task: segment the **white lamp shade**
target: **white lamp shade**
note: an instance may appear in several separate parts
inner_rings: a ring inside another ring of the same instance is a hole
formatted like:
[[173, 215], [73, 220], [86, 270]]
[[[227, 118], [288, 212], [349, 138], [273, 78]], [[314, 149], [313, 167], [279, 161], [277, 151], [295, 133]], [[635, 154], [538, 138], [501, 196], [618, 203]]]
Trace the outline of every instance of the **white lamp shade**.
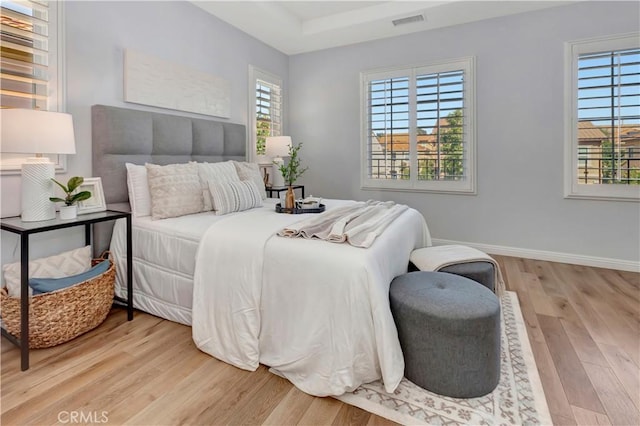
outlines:
[[0, 151], [6, 153], [58, 154], [75, 154], [75, 143], [72, 116], [66, 113], [21, 109], [0, 109], [0, 115], [1, 136], [0, 143]]
[[271, 157], [283, 157], [289, 155], [289, 147], [292, 143], [292, 140], [290, 136], [273, 136], [266, 138], [266, 154]]

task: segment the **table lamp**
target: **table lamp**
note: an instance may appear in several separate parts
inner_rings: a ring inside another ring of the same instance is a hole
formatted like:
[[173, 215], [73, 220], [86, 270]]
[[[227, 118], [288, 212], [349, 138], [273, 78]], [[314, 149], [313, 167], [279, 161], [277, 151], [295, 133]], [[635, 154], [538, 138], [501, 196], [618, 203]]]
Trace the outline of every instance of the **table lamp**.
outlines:
[[37, 110], [17, 109], [0, 109], [0, 125], [1, 129], [0, 148], [1, 153], [13, 153], [34, 154], [37, 156], [28, 158], [21, 166], [22, 185], [21, 216], [23, 221], [28, 222], [48, 220], [55, 218], [55, 204], [48, 199], [53, 195], [53, 183], [51, 179], [55, 176], [55, 165], [44, 154], [75, 154], [75, 144], [72, 118], [71, 114]]
[[272, 185], [276, 187], [285, 185], [284, 178], [279, 168], [284, 162], [283, 157], [289, 155], [289, 148], [292, 144], [291, 136], [273, 136], [266, 138], [266, 154], [271, 157], [273, 162], [272, 171]]

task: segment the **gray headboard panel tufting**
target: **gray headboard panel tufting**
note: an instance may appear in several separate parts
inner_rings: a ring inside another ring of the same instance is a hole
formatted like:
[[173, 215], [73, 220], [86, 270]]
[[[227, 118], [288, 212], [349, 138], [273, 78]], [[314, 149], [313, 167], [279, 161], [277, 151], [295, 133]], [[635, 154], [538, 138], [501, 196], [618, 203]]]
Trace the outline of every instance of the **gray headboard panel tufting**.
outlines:
[[[94, 105], [91, 110], [92, 114], [92, 176], [101, 177], [106, 202], [109, 207], [121, 210], [128, 207], [128, 194], [126, 180], [126, 163], [143, 164], [147, 163], [162, 164], [182, 163], [190, 161], [213, 162], [232, 160], [245, 161], [247, 146], [246, 126], [239, 124], [100, 105]], [[94, 251], [97, 253], [108, 248], [111, 236], [112, 226], [94, 226]]]

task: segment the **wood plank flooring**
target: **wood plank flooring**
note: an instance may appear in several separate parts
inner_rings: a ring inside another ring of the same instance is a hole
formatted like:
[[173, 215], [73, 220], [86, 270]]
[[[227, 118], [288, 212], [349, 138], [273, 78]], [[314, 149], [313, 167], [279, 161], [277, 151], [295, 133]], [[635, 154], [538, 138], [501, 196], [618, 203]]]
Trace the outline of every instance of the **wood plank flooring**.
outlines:
[[[68, 343], [52, 348], [32, 351], [30, 371], [20, 373], [19, 350], [2, 337], [1, 345], [0, 422], [5, 425], [73, 423], [71, 415], [83, 423], [160, 425], [187, 424], [350, 425], [386, 425], [392, 422], [331, 398], [312, 397], [298, 390], [287, 381], [272, 374], [263, 366], [253, 373], [237, 369], [201, 353], [192, 342], [190, 328], [138, 312], [132, 322], [127, 322], [125, 310], [114, 310], [100, 327]], [[517, 291], [534, 354], [554, 423], [565, 425], [640, 425], [640, 274], [516, 258], [495, 256], [502, 267], [508, 290]]]

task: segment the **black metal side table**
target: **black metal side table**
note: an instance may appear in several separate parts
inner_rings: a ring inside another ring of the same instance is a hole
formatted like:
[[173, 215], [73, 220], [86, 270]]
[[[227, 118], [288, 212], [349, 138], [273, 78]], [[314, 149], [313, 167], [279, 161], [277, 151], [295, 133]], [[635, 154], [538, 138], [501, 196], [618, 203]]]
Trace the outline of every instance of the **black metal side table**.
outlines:
[[33, 222], [23, 222], [19, 216], [0, 219], [0, 229], [20, 235], [21, 244], [21, 337], [17, 338], [2, 327], [1, 334], [21, 349], [21, 371], [29, 369], [29, 303], [28, 280], [29, 252], [29, 236], [33, 234], [84, 225], [85, 229], [85, 245], [91, 245], [92, 238], [91, 225], [95, 223], [117, 220], [122, 218], [126, 218], [127, 261], [127, 300], [115, 296], [115, 300], [126, 304], [127, 310], [127, 317], [130, 322], [133, 318], [133, 302], [132, 279], [132, 254], [131, 213], [108, 210], [106, 211], [79, 215], [76, 219], [68, 220], [61, 220], [58, 215], [55, 219]]
[[[276, 193], [276, 197], [278, 197], [281, 192], [287, 191], [289, 187], [287, 186], [273, 186], [269, 187], [265, 188], [267, 194], [269, 198], [272, 198], [274, 192]], [[305, 198], [305, 192], [304, 185], [292, 185], [292, 189], [295, 191], [297, 189], [301, 189], [301, 193], [302, 197], [300, 198]]]

